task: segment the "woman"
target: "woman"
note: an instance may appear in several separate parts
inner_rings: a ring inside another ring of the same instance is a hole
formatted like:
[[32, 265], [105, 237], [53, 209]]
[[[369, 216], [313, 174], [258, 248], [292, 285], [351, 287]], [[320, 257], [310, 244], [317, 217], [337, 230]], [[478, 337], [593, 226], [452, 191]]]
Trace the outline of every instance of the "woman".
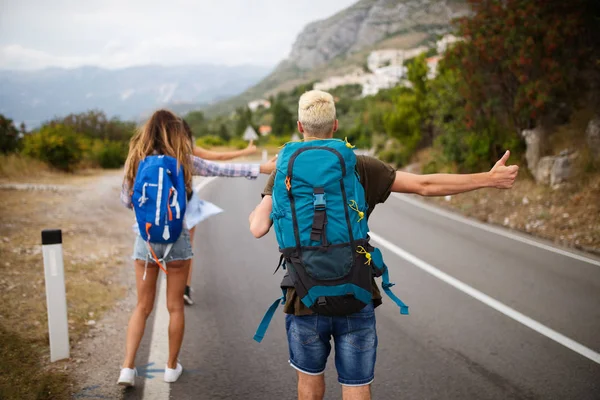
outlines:
[[[164, 377], [165, 382], [175, 382], [181, 375], [183, 368], [178, 359], [184, 332], [184, 302], [183, 297], [193, 255], [189, 231], [185, 228], [176, 242], [169, 248], [159, 243], [146, 243], [138, 232], [134, 246], [133, 257], [136, 274], [137, 304], [128, 324], [126, 343], [126, 352], [118, 382], [122, 386], [133, 386], [135, 382], [135, 356], [144, 333], [146, 321], [153, 308], [159, 267], [153, 259], [163, 260], [168, 271], [167, 280], [167, 306], [170, 317], [169, 326], [169, 354]], [[131, 140], [129, 151], [125, 166], [125, 177], [120, 198], [126, 207], [132, 208], [131, 196], [139, 163], [148, 155], [167, 155], [175, 158], [183, 168], [186, 190], [188, 197], [192, 194], [192, 175], [242, 177], [254, 179], [261, 173], [269, 174], [274, 168], [274, 161], [260, 165], [252, 164], [223, 165], [210, 162], [194, 156], [192, 139], [182, 120], [170, 111], [159, 110], [139, 129]]]
[[[198, 157], [206, 160], [219, 161], [231, 160], [236, 158], [250, 155], [255, 153], [257, 149], [251, 140], [248, 146], [244, 149], [233, 151], [228, 151], [218, 152], [205, 149], [194, 144], [193, 154]], [[194, 303], [191, 297], [191, 285], [193, 262], [190, 265], [190, 269], [184, 294], [184, 300], [186, 304], [193, 305]], [[189, 136], [193, 138], [193, 134], [187, 122], [184, 119], [184, 126], [188, 132]], [[190, 240], [193, 245], [195, 231], [195, 227], [190, 230]]]

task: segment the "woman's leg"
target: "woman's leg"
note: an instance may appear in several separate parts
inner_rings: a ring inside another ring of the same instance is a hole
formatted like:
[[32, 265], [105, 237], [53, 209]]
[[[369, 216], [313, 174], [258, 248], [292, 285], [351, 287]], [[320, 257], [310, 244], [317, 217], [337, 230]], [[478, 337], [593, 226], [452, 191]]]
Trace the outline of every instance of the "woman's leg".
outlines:
[[145, 267], [145, 262], [137, 259], [134, 263], [136, 272], [137, 304], [132, 316], [129, 321], [126, 340], [126, 356], [123, 364], [123, 368], [133, 368], [135, 363], [135, 357], [140, 343], [144, 333], [146, 321], [153, 308], [155, 296], [157, 279], [159, 268], [155, 265], [149, 264], [147, 271], [145, 281], [143, 278]]
[[[190, 262], [189, 271], [187, 278], [187, 281], [184, 294], [184, 301], [189, 305], [193, 305], [194, 303], [191, 297], [191, 286], [192, 274], [193, 262]], [[190, 235], [190, 243], [193, 249], [194, 239], [195, 227], [194, 227], [189, 231]]]
[[169, 357], [167, 367], [174, 369], [177, 365], [177, 361], [183, 338], [185, 325], [184, 314], [184, 301], [183, 297], [191, 263], [191, 259], [182, 261], [172, 261], [167, 264], [168, 275], [167, 276], [167, 308], [170, 314], [169, 331]]
[[[193, 249], [194, 241], [194, 236], [196, 227], [193, 227], [193, 228], [189, 230], [190, 236], [190, 243]], [[190, 264], [189, 272], [187, 280], [187, 285], [188, 287], [191, 286], [192, 272], [192, 265]]]

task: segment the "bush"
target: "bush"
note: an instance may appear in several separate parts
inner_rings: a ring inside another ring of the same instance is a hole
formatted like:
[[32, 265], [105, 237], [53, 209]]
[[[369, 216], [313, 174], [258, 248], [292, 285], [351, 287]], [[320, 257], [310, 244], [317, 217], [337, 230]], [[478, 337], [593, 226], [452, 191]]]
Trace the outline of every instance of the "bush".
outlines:
[[39, 132], [28, 135], [24, 138], [23, 153], [28, 156], [44, 161], [56, 168], [66, 171], [72, 171], [77, 164], [82, 160], [83, 154], [82, 144], [74, 130], [70, 127], [59, 124], [44, 126]]
[[267, 138], [266, 143], [265, 141], [265, 146], [274, 147], [280, 147], [284, 145], [290, 141], [291, 140], [291, 136], [278, 137], [271, 134]]
[[107, 141], [97, 141], [98, 145], [94, 146], [94, 150], [92, 154], [92, 157], [96, 164], [102, 168], [110, 169], [111, 168], [119, 168], [124, 165], [128, 152], [128, 147], [126, 143], [106, 140]]
[[0, 153], [6, 154], [15, 152], [19, 149], [20, 143], [20, 136], [18, 131], [14, 125], [13, 120], [6, 118], [0, 114]]
[[222, 146], [226, 145], [226, 143], [223, 139], [218, 136], [212, 135], [207, 135], [197, 139], [196, 142], [197, 146], [205, 148], [209, 148], [218, 146]]
[[232, 138], [234, 139], [229, 140], [229, 146], [238, 149], [243, 149], [247, 147], [248, 146], [248, 142], [245, 141], [245, 140], [237, 138]]

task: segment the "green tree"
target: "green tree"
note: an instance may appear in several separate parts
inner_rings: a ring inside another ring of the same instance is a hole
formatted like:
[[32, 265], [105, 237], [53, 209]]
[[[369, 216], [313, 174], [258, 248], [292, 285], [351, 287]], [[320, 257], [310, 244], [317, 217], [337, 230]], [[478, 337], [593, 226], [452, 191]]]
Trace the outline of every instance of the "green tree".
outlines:
[[39, 132], [25, 136], [23, 151], [25, 155], [42, 160], [59, 169], [66, 171], [71, 171], [82, 159], [83, 154], [82, 147], [78, 134], [69, 126], [58, 124], [45, 125]]
[[56, 118], [43, 125], [55, 125], [57, 124], [70, 127], [75, 131], [89, 138], [94, 139], [117, 141], [128, 141], [134, 133], [136, 123], [128, 121], [122, 121], [117, 118], [109, 119], [104, 112], [97, 110], [91, 110], [77, 114], [70, 114], [65, 117], [60, 118]]
[[256, 127], [253, 124], [253, 115], [251, 110], [247, 107], [241, 107], [236, 109], [235, 118], [236, 122], [235, 123], [235, 130], [234, 130], [236, 137], [241, 137], [248, 126], [253, 126], [256, 131]]
[[447, 55], [459, 77], [459, 91], [465, 99], [466, 123], [470, 129], [484, 120], [494, 120], [515, 132], [536, 125], [544, 125], [544, 120], [551, 117], [562, 101], [572, 105], [583, 92], [581, 69], [592, 66], [593, 38], [598, 36], [597, 24], [590, 9], [595, 10], [597, 19], [598, 2], [587, 0], [559, 1], [531, 0], [468, 0], [474, 14], [458, 20], [458, 32], [465, 40], [451, 48]]
[[274, 135], [279, 136], [286, 136], [291, 134], [294, 130], [295, 122], [294, 118], [292, 114], [289, 110], [283, 103], [282, 99], [279, 98], [272, 104], [271, 111], [273, 115], [272, 130]]
[[222, 121], [219, 125], [218, 136], [225, 141], [229, 141], [231, 138], [231, 136], [228, 129], [226, 124], [223, 122]]
[[412, 85], [412, 89], [400, 88], [393, 91], [393, 110], [385, 115], [383, 120], [386, 132], [391, 136], [398, 139], [400, 141], [402, 149], [398, 156], [396, 161], [401, 164], [407, 163], [417, 148], [423, 144], [423, 138], [429, 139], [431, 130], [431, 119], [427, 105], [426, 99], [427, 95], [427, 66], [425, 61], [425, 57], [421, 55], [414, 60], [408, 67], [408, 78]]
[[19, 149], [20, 143], [20, 134], [14, 125], [13, 121], [0, 114], [0, 152], [5, 154], [15, 152]]

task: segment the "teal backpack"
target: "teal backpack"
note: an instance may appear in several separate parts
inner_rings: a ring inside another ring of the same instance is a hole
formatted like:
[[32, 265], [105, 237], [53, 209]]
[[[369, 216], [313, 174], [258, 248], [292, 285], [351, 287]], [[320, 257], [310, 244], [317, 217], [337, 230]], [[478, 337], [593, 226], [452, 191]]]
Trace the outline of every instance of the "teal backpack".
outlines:
[[408, 314], [408, 307], [391, 292], [388, 271], [380, 251], [369, 243], [365, 194], [356, 169], [356, 157], [351, 145], [346, 141], [335, 139], [325, 139], [303, 142], [288, 143], [279, 154], [276, 169], [272, 197], [273, 203], [271, 216], [281, 256], [277, 270], [282, 266], [287, 272], [281, 284], [283, 296], [274, 302], [263, 318], [254, 337], [257, 342], [261, 342], [278, 305], [284, 303], [287, 288], [294, 287], [303, 304], [319, 315], [334, 316], [348, 315], [359, 311], [372, 301], [372, 277], [382, 277], [382, 289], [400, 308], [400, 314]]

